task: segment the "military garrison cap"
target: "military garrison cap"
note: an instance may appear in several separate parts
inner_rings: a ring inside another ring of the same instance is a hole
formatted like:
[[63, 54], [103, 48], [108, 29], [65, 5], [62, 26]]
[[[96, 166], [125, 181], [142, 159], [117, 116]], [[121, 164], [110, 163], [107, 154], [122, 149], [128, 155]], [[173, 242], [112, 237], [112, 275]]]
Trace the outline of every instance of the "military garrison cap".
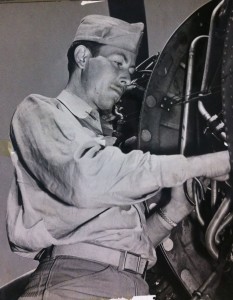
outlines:
[[96, 42], [102, 44], [113, 46], [124, 49], [137, 54], [143, 32], [144, 27], [144, 23], [129, 23], [112, 17], [99, 15], [90, 15], [83, 18], [78, 28], [75, 36], [74, 41], [79, 41], [83, 40]]

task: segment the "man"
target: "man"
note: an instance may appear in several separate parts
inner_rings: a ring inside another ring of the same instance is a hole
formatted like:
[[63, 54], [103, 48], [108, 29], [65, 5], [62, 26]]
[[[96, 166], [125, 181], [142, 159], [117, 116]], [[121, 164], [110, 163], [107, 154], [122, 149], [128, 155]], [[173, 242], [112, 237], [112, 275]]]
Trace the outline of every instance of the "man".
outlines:
[[[29, 95], [19, 106], [12, 120], [11, 138], [14, 149], [12, 160], [15, 167], [15, 176], [9, 196], [7, 225], [9, 238], [12, 250], [23, 256], [39, 259], [40, 263], [30, 280], [21, 299], [106, 299], [123, 297], [130, 298], [136, 295], [148, 295], [148, 287], [143, 278], [147, 265], [151, 267], [156, 261], [154, 246], [158, 245], [169, 233], [172, 228], [193, 209], [185, 198], [181, 184], [188, 179], [197, 176], [217, 177], [226, 175], [230, 169], [228, 152], [222, 152], [196, 157], [186, 158], [181, 155], [167, 156], [156, 156], [136, 150], [124, 155], [114, 144], [114, 137], [103, 135], [100, 113], [111, 110], [118, 101], [130, 83], [135, 66], [135, 61], [143, 30], [143, 23], [131, 24], [106, 16], [92, 15], [84, 18], [77, 31], [73, 44], [68, 53], [69, 83], [57, 98], [52, 99], [39, 95]], [[143, 202], [157, 193], [161, 187], [174, 187], [170, 202], [146, 221]]]

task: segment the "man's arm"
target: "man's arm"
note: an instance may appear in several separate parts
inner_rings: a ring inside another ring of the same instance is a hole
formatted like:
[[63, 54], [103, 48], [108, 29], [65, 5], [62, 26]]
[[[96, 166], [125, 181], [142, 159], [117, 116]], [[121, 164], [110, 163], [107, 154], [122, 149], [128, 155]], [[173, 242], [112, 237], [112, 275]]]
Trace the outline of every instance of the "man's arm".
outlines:
[[190, 178], [203, 176], [206, 177], [210, 178], [219, 177], [226, 175], [230, 172], [230, 159], [228, 151], [222, 151], [220, 152], [213, 153], [186, 158], [188, 159], [187, 160], [189, 165]]
[[[164, 207], [163, 206], [162, 210], [168, 219], [177, 224], [187, 216], [191, 213], [194, 208], [187, 200], [183, 190], [183, 186], [173, 187], [172, 189], [170, 202]], [[171, 225], [166, 221], [156, 212], [148, 218], [147, 223], [148, 230], [148, 234], [154, 246], [157, 247], [170, 233], [174, 226]]]
[[12, 121], [12, 131], [11, 136], [14, 147], [26, 167], [45, 189], [66, 203], [85, 208], [107, 207], [118, 205], [133, 204], [137, 201], [143, 201], [151, 197], [159, 187], [173, 187], [181, 184], [190, 178], [198, 176], [220, 176], [229, 172], [230, 168], [228, 152], [223, 152], [205, 155], [201, 157], [187, 158], [181, 155], [159, 156], [137, 150], [132, 151], [127, 154], [122, 153], [117, 147], [109, 146], [103, 148], [96, 138], [87, 134], [77, 120], [46, 100], [38, 99], [36, 95], [32, 95], [20, 106]]

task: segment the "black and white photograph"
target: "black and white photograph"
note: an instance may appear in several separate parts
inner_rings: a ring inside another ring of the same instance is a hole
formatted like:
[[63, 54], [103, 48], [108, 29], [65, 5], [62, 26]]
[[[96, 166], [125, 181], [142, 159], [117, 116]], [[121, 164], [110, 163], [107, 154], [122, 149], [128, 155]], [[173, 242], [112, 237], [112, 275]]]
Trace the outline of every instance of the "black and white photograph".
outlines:
[[0, 0], [0, 102], [1, 106], [0, 147], [0, 300], [216, 300], [232, 300], [233, 290], [233, 62], [233, 0], [19, 0]]

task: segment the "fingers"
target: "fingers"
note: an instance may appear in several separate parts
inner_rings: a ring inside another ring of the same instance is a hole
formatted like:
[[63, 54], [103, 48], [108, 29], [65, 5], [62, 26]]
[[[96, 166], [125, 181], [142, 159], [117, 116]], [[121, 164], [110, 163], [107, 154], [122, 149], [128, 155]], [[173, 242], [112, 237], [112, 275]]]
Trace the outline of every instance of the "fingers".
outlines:
[[224, 175], [215, 177], [214, 177], [211, 179], [218, 181], [226, 181], [230, 178], [229, 174]]

